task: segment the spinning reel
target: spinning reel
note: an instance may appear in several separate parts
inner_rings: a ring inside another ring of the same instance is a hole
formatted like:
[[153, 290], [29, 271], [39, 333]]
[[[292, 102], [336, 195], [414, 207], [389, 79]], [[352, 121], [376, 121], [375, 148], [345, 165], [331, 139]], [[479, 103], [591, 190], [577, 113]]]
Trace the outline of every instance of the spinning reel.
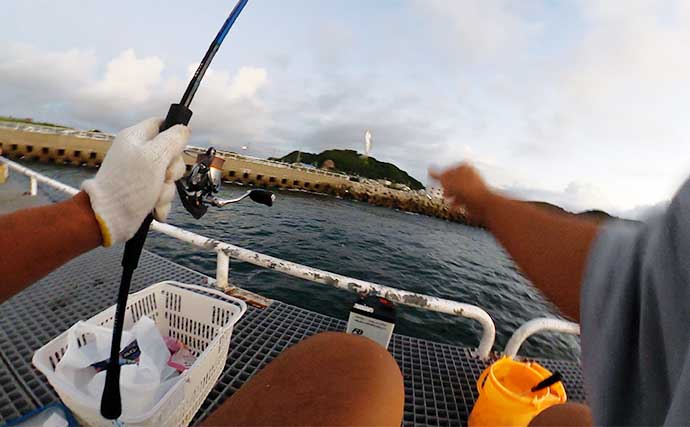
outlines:
[[191, 170], [188, 176], [175, 182], [179, 197], [186, 210], [196, 219], [201, 218], [207, 211], [209, 205], [219, 207], [238, 202], [248, 197], [255, 202], [271, 207], [276, 196], [270, 191], [259, 189], [250, 190], [240, 197], [233, 199], [221, 199], [213, 195], [220, 190], [222, 182], [222, 167], [225, 160], [216, 154], [215, 148], [211, 147], [206, 152], [197, 154], [196, 163]]

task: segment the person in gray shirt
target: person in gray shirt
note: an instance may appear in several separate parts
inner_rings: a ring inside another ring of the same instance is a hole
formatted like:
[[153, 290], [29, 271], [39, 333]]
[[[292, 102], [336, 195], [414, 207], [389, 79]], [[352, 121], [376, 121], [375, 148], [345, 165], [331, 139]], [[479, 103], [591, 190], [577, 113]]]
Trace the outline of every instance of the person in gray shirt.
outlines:
[[551, 210], [505, 197], [488, 187], [472, 165], [463, 164], [440, 173], [430, 172], [444, 186], [444, 194], [455, 208], [464, 210], [469, 220], [488, 229], [507, 250], [526, 276], [568, 316], [581, 323], [582, 366], [589, 409], [583, 405], [560, 405], [544, 411], [533, 420], [532, 425], [613, 425], [690, 425], [690, 361], [688, 349], [690, 340], [690, 179], [682, 186], [664, 213], [642, 223], [619, 221], [603, 222]]

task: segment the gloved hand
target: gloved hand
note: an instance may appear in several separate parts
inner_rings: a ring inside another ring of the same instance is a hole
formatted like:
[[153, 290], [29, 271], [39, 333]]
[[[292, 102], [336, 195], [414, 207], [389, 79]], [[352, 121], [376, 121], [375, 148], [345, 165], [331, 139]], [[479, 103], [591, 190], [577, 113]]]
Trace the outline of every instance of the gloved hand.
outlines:
[[175, 181], [183, 176], [186, 168], [181, 155], [189, 139], [190, 131], [187, 126], [177, 125], [159, 134], [159, 128], [163, 120], [158, 118], [151, 118], [132, 127], [122, 130], [115, 138], [96, 176], [83, 182], [81, 189], [88, 193], [92, 207], [101, 230], [104, 246], [126, 241], [133, 236], [148, 213], [154, 210], [154, 217], [160, 221], [164, 221], [169, 213], [171, 202], [175, 194]]

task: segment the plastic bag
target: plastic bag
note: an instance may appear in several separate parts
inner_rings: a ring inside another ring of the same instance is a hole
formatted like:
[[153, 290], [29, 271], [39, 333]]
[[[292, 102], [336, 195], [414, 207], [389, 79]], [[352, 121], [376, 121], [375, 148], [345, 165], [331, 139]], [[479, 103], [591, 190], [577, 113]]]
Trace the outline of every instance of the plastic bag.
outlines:
[[[153, 320], [144, 316], [129, 330], [122, 333], [121, 350], [136, 340], [141, 351], [138, 364], [126, 364], [121, 366], [120, 385], [123, 415], [130, 416], [137, 416], [151, 409], [180, 378], [176, 370], [167, 364], [170, 353]], [[68, 348], [55, 370], [56, 375], [71, 383], [75, 388], [91, 397], [87, 404], [98, 411], [105, 381], [106, 371], [98, 372], [92, 365], [109, 358], [112, 330], [80, 321], [68, 330]], [[80, 342], [86, 341], [86, 345], [78, 346]]]

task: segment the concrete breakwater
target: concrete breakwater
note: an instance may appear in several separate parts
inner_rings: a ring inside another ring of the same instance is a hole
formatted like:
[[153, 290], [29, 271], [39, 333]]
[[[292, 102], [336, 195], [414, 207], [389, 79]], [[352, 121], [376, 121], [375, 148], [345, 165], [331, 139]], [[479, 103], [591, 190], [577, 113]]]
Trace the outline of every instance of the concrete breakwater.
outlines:
[[451, 210], [442, 198], [434, 198], [418, 192], [410, 191], [403, 191], [392, 189], [379, 185], [372, 185], [360, 183], [351, 183], [348, 187], [342, 187], [334, 188], [329, 193], [340, 197], [365, 202], [373, 205], [397, 209], [403, 211], [441, 218], [447, 220], [456, 222], [467, 223], [463, 211]]
[[[271, 188], [298, 190], [329, 194], [343, 198], [361, 201], [380, 206], [437, 217], [452, 221], [465, 222], [463, 213], [449, 210], [443, 199], [430, 196], [423, 192], [395, 190], [370, 180], [363, 182], [354, 181], [352, 177], [342, 174], [245, 156], [230, 152], [218, 151], [219, 155], [225, 158], [223, 177], [226, 181]], [[66, 164], [77, 166], [99, 167], [112, 142], [113, 136], [99, 132], [90, 132], [36, 125], [0, 122], [0, 147], [4, 155], [12, 159], [25, 159], [47, 163]], [[196, 154], [206, 149], [198, 147], [190, 147], [185, 153], [185, 162], [189, 170], [195, 162]]]

